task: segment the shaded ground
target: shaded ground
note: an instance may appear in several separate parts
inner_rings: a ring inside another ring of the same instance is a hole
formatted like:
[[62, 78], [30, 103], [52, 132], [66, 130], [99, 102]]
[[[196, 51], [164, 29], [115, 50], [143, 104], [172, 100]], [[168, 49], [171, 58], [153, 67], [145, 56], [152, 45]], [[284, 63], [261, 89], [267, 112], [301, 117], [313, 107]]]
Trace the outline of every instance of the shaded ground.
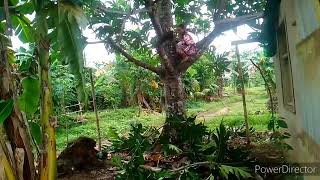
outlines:
[[70, 175], [68, 175], [62, 178], [57, 178], [60, 180], [112, 180], [114, 179], [114, 175], [115, 171], [114, 172], [114, 167], [109, 167], [107, 166], [99, 169], [95, 169], [90, 171], [89, 170], [85, 171], [77, 171]]

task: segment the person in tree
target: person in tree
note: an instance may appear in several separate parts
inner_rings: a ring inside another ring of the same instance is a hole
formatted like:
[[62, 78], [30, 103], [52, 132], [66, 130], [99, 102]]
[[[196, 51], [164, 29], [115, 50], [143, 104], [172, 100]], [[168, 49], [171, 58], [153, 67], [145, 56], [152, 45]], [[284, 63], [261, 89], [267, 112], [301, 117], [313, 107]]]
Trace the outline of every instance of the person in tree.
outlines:
[[176, 50], [179, 56], [181, 57], [182, 61], [186, 60], [187, 58], [196, 54], [197, 53], [197, 49], [196, 44], [190, 34], [187, 32], [185, 24], [181, 24], [177, 27], [176, 31], [178, 35], [178, 41], [179, 41], [176, 46]]

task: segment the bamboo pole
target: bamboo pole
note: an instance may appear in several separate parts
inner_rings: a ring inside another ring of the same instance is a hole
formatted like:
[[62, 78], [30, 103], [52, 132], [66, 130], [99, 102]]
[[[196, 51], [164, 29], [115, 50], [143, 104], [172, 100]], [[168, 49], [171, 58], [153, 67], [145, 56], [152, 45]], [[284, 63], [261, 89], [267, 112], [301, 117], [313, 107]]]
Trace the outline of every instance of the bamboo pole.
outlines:
[[100, 125], [98, 113], [96, 103], [96, 96], [93, 78], [92, 71], [92, 69], [90, 69], [90, 75], [91, 87], [92, 91], [93, 105], [94, 110], [96, 119], [97, 133], [98, 145], [98, 149], [101, 153], [101, 140]]
[[242, 65], [240, 59], [240, 55], [239, 51], [238, 44], [236, 44], [236, 53], [238, 64], [238, 72], [241, 83], [241, 90], [243, 105], [244, 116], [246, 132], [247, 144], [250, 144], [249, 126], [248, 120], [248, 116], [246, 100], [245, 89], [244, 83], [244, 79], [242, 69]]

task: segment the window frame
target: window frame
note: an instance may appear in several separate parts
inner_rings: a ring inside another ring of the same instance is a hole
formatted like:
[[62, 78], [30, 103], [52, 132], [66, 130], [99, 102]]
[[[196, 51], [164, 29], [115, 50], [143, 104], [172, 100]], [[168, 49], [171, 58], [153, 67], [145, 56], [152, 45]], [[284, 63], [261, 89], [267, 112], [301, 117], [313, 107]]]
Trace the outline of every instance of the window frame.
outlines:
[[[278, 57], [280, 68], [281, 87], [282, 93], [282, 100], [284, 108], [289, 111], [295, 114], [296, 113], [296, 109], [295, 94], [293, 78], [292, 67], [289, 45], [288, 40], [288, 34], [287, 30], [286, 21], [284, 18], [283, 20], [281, 20], [277, 28], [277, 47], [278, 51], [277, 55]], [[291, 88], [285, 87], [285, 85], [289, 82], [285, 82], [284, 77], [284, 73], [291, 73], [287, 75], [291, 84]], [[283, 63], [288, 63], [288, 67], [284, 67]], [[280, 42], [279, 40], [284, 38], [285, 42]], [[288, 100], [289, 98], [293, 100], [289, 101]], [[281, 34], [283, 36], [285, 36], [280, 38]], [[281, 52], [280, 48], [283, 48]], [[285, 50], [284, 53], [282, 51]], [[286, 72], [284, 71], [289, 70]], [[290, 93], [290, 95], [287, 94]], [[286, 61], [288, 62], [283, 62]]]

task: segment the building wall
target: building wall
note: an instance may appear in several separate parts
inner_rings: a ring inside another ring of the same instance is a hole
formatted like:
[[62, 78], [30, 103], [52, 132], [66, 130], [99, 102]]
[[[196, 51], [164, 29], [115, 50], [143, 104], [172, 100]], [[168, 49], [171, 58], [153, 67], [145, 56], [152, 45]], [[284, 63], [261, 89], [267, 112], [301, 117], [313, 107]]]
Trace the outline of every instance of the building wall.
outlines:
[[[320, 162], [320, 78], [320, 4], [318, 0], [310, 0], [306, 1], [296, 0], [282, 0], [281, 2], [280, 23], [284, 18], [286, 23], [291, 63], [296, 112], [294, 113], [286, 109], [282, 101], [283, 95], [282, 89], [278, 88], [277, 92], [279, 96], [279, 110], [280, 116], [285, 118], [288, 124], [290, 132], [292, 136], [290, 144], [294, 146], [294, 150], [289, 153], [289, 159], [295, 162]], [[275, 60], [275, 65], [277, 81], [277, 87], [281, 87], [281, 77], [280, 64], [278, 60]], [[318, 177], [314, 179], [320, 179]]]

